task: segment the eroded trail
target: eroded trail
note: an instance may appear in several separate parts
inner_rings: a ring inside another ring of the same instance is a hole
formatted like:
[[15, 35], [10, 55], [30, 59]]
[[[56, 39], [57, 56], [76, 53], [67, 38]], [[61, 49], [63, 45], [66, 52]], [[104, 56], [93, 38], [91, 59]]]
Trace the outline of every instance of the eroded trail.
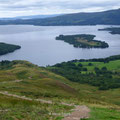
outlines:
[[13, 80], [15, 81], [10, 81], [0, 82], [0, 84], [13, 83], [18, 83], [24, 81], [22, 80]]
[[[63, 116], [66, 117], [62, 120], [80, 120], [82, 118], [89, 118], [89, 114], [90, 110], [87, 106], [76, 106], [73, 104], [68, 104], [63, 102], [58, 104], [69, 106], [75, 106], [75, 109], [71, 110], [74, 111], [70, 114], [66, 116], [67, 115]], [[48, 104], [53, 104], [53, 102], [49, 100], [39, 99], [33, 99], [25, 96], [21, 96], [9, 93], [6, 91], [0, 91], [0, 94], [8, 96], [17, 98], [25, 100], [34, 101], [35, 101]]]
[[5, 95], [12, 97], [13, 97], [25, 100], [33, 101], [37, 101], [43, 103], [52, 104], [54, 102], [50, 101], [49, 101], [41, 99], [33, 99], [25, 96], [21, 96], [9, 93], [6, 91], [2, 92], [4, 91], [0, 91], [0, 94]]
[[76, 107], [70, 115], [66, 116], [63, 120], [79, 120], [83, 118], [89, 118], [89, 114], [90, 110], [87, 106], [76, 106]]

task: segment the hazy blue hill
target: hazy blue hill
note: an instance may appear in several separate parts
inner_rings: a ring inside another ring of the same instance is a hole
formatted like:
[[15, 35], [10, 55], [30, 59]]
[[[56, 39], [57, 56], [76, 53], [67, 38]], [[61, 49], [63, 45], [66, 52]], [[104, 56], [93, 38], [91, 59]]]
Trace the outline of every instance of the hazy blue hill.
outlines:
[[50, 15], [37, 15], [25, 16], [15, 17], [15, 19], [37, 19], [40, 18], [38, 19], [47, 18], [56, 17], [62, 15], [60, 14], [54, 14]]
[[109, 25], [107, 24], [112, 25], [120, 25], [120, 9], [115, 9], [117, 10], [112, 10], [101, 12], [85, 13], [80, 13], [68, 14], [55, 17], [50, 18], [38, 19], [31, 19], [23, 20], [3, 21], [1, 19], [0, 24], [29, 24], [36, 25], [49, 26], [66, 25], [91, 25], [102, 24]]
[[39, 23], [37, 24], [46, 25], [89, 25], [104, 24], [113, 24], [117, 25], [118, 24], [119, 26], [120, 22], [120, 9], [116, 10], [112, 10], [103, 12], [89, 13], [80, 13], [72, 14], [64, 15], [52, 18], [47, 19], [43, 19], [45, 20], [44, 23], [40, 23], [40, 21], [38, 20], [36, 20], [36, 24]]
[[48, 18], [60, 16], [62, 14], [52, 14], [50, 15], [36, 15], [22, 16], [15, 17], [5, 18], [0, 18], [0, 20], [14, 20], [23, 19], [21, 20], [30, 19], [36, 19], [40, 18], [38, 19]]

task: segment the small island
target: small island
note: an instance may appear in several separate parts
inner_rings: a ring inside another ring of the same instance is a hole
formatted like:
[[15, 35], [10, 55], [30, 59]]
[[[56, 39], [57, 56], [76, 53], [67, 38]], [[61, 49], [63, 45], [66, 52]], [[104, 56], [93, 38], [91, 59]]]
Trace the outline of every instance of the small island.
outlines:
[[60, 36], [56, 37], [56, 40], [61, 40], [70, 44], [74, 45], [74, 47], [81, 48], [106, 48], [110, 46], [106, 43], [107, 42], [95, 40], [93, 39], [97, 36], [93, 35], [84, 34], [80, 34], [78, 35], [58, 35]]
[[11, 44], [1, 43], [0, 44], [0, 55], [2, 55], [13, 52], [16, 50], [21, 48], [21, 46]]
[[110, 31], [111, 34], [120, 34], [120, 27], [112, 27], [110, 28], [98, 29], [100, 31]]

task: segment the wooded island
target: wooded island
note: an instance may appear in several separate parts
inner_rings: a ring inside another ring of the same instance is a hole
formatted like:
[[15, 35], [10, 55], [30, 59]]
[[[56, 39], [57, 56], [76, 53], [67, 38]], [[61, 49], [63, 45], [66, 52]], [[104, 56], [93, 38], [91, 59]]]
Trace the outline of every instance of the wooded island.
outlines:
[[74, 47], [81, 48], [106, 48], [110, 46], [106, 43], [107, 42], [95, 40], [93, 39], [97, 36], [93, 35], [84, 34], [80, 34], [78, 35], [58, 35], [60, 36], [56, 37], [56, 40], [61, 40], [68, 43], [73, 45]]

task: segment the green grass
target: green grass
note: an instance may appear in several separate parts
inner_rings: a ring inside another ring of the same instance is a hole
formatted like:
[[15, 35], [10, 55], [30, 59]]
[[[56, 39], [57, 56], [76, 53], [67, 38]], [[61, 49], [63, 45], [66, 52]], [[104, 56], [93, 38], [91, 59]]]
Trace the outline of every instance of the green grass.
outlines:
[[4, 84], [0, 84], [0, 90], [5, 91], [9, 91], [13, 93], [25, 95], [33, 97], [41, 97], [45, 96], [52, 97], [66, 97], [75, 96], [76, 93], [75, 89], [65, 84], [61, 81], [61, 79], [66, 81], [66, 79], [48, 71], [44, 68], [40, 68], [35, 66], [33, 67], [26, 66], [26, 62], [25, 64], [20, 64], [14, 65], [12, 69], [4, 70], [0, 70], [1, 80], [2, 78], [1, 82], [5, 81], [9, 81], [22, 80], [22, 81], [18, 83], [16, 82], [11, 82]]
[[[88, 69], [88, 71], [94, 71], [94, 67], [97, 67], [101, 69], [103, 67], [107, 67], [108, 70], [117, 70], [118, 71], [119, 70], [120, 72], [120, 60], [116, 60], [114, 61], [110, 61], [109, 63], [97, 62], [77, 62], [74, 64], [79, 65], [77, 64], [82, 63], [82, 65], [87, 67]], [[94, 64], [91, 66], [87, 65], [90, 63]]]
[[79, 62], [73, 61], [65, 62], [48, 67], [48, 69], [57, 74], [61, 75], [65, 77], [71, 81], [84, 84], [88, 84], [90, 85], [99, 87], [100, 90], [105, 90], [117, 88], [120, 88], [120, 80], [119, 82], [120, 77], [119, 72], [120, 74], [120, 64], [119, 66], [120, 60], [116, 60], [108, 62], [91, 62], [91, 60], [88, 61], [90, 62]]
[[[0, 91], [7, 91], [12, 94], [15, 94], [21, 96], [25, 96], [34, 99], [39, 99], [50, 100], [54, 101], [54, 103], [50, 105], [51, 104], [45, 104], [38, 102], [19, 99], [12, 97], [5, 96], [0, 94], [0, 120], [11, 120], [32, 119], [36, 118], [36, 120], [58, 120], [62, 119], [63, 113], [67, 113], [74, 107], [70, 107], [65, 105], [57, 104], [61, 101], [62, 103], [62, 99], [69, 99], [72, 97], [74, 98], [77, 94], [77, 93], [74, 88], [65, 84], [66, 80], [67, 82], [68, 80], [60, 76], [48, 71], [44, 68], [41, 68], [34, 65], [28, 62], [24, 61], [16, 61], [16, 64], [15, 64], [11, 67], [9, 69], [5, 68], [0, 70]], [[58, 113], [58, 115], [57, 116], [49, 115], [49, 113]], [[17, 81], [15, 80], [22, 80], [19, 82], [14, 82], [12, 81]]]
[[88, 119], [83, 119], [86, 120], [120, 120], [120, 111], [114, 110], [116, 109], [105, 108], [95, 107], [91, 107], [91, 111], [90, 116], [92, 116]]
[[[119, 120], [120, 116], [119, 117], [120, 112], [115, 109], [120, 109], [120, 89], [112, 89], [104, 91], [101, 91], [96, 87], [85, 84], [81, 84], [73, 82], [72, 82], [61, 76], [51, 72], [45, 68], [39, 67], [25, 61], [16, 61], [16, 64], [13, 64], [13, 66], [8, 68], [2, 69], [0, 69], [0, 91], [8, 91], [9, 93], [14, 94], [21, 96], [25, 96], [34, 99], [39, 99], [52, 100], [54, 104], [48, 104], [32, 101], [24, 100], [13, 97], [9, 97], [5, 95], [0, 95], [0, 120], [24, 120], [28, 119], [34, 120], [32, 119], [36, 118], [36, 120], [62, 120], [63, 116], [62, 112], [63, 113], [69, 113], [72, 108], [73, 110], [73, 106], [71, 106], [61, 105], [60, 102], [71, 103], [73, 103], [79, 105], [87, 105], [90, 107], [91, 111], [91, 116], [90, 120]], [[92, 67], [97, 66], [101, 67], [105, 65], [109, 69], [114, 70], [118, 70], [119, 68], [119, 60], [115, 61], [110, 62], [110, 67], [108, 63], [104, 64], [102, 63], [94, 63], [93, 62], [93, 66], [87, 66], [89, 64], [86, 62], [81, 63], [85, 66], [89, 67], [90, 70], [92, 70]], [[58, 113], [58, 115], [56, 116], [48, 114], [52, 112], [53, 113]], [[16, 80], [22, 80], [19, 82], [12, 82]]]
[[[66, 106], [57, 104], [43, 104], [38, 102], [32, 101], [23, 100], [15, 98], [5, 96], [1, 95], [0, 96], [0, 120], [14, 120], [29, 119], [27, 120], [31, 119], [34, 120], [32, 119], [41, 120], [50, 120], [50, 119], [54, 120], [58, 120], [58, 118], [62, 117], [62, 113], [68, 113], [68, 111], [70, 111], [73, 107]], [[61, 115], [55, 116], [51, 115], [51, 113], [58, 113]]]

